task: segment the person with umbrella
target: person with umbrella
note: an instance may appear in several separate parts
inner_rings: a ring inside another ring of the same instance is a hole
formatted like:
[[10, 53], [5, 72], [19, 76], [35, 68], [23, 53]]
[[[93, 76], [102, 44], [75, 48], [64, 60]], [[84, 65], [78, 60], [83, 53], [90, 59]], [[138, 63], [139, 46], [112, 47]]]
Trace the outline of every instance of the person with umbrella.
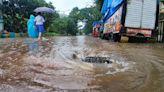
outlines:
[[46, 7], [39, 7], [37, 8], [33, 11], [38, 13], [38, 14], [34, 21], [35, 21], [35, 24], [37, 29], [39, 33], [38, 40], [41, 40], [42, 38], [42, 34], [44, 31], [44, 24], [45, 20], [44, 19], [41, 15], [41, 11], [43, 13], [54, 13], [55, 12], [54, 9]]
[[44, 24], [45, 20], [44, 19], [42, 15], [41, 17], [41, 12], [38, 12], [38, 14], [34, 20], [36, 28], [39, 34], [38, 37], [38, 41], [42, 39], [42, 34], [44, 31]]

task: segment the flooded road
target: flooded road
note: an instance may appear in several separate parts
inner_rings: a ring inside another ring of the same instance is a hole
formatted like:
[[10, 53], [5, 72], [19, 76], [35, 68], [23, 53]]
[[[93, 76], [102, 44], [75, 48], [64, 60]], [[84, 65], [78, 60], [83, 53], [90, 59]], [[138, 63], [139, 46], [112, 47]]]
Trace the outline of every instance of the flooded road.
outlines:
[[[79, 36], [77, 37], [62, 37], [46, 38], [49, 39], [41, 42], [37, 42], [33, 39], [26, 38], [6, 39], [0, 39], [0, 92], [164, 92], [164, 44], [152, 43], [142, 44], [144, 43], [116, 43], [107, 41], [103, 41], [99, 39], [85, 36]], [[112, 62], [111, 64], [103, 63], [92, 63], [82, 62], [87, 57], [109, 57]]]

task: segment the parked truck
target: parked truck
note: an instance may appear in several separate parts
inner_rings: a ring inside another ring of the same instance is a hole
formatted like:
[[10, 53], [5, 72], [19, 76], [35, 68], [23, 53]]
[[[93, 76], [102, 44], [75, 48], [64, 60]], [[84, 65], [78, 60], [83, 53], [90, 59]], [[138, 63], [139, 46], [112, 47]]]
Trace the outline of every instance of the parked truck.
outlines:
[[[158, 0], [105, 0], [104, 3], [103, 8], [105, 7], [108, 9], [103, 11], [105, 11], [105, 13], [103, 18], [104, 24], [104, 29], [102, 33], [101, 31], [102, 38], [111, 39], [112, 39], [115, 41], [120, 41], [121, 37], [122, 36], [126, 36], [130, 38], [128, 39], [132, 39], [133, 37], [142, 38], [146, 39], [152, 37], [152, 36], [155, 31], [157, 27], [158, 13]], [[109, 6], [104, 6], [104, 5], [108, 5]]]

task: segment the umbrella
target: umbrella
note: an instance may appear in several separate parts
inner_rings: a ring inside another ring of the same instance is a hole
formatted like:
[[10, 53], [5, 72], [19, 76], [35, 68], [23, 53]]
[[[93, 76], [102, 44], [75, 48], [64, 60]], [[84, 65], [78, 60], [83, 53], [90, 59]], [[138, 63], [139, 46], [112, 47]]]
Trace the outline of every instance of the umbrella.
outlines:
[[54, 9], [46, 7], [39, 7], [35, 9], [34, 12], [38, 12], [47, 13], [54, 13], [56, 11]]

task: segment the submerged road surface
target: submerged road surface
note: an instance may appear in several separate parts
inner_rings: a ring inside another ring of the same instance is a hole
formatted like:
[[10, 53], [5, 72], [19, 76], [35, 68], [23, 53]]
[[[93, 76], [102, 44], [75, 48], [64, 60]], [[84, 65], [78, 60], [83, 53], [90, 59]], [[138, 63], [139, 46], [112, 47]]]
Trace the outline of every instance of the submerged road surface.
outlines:
[[[34, 39], [25, 38], [7, 39], [0, 39], [0, 92], [164, 92], [164, 44], [152, 43], [142, 44], [144, 43], [117, 43], [105, 41], [95, 38], [84, 36], [77, 37], [60, 37], [48, 38], [48, 40], [40, 42], [35, 42]], [[103, 63], [100, 64], [83, 62], [86, 57], [109, 57], [112, 62], [111, 64]]]

